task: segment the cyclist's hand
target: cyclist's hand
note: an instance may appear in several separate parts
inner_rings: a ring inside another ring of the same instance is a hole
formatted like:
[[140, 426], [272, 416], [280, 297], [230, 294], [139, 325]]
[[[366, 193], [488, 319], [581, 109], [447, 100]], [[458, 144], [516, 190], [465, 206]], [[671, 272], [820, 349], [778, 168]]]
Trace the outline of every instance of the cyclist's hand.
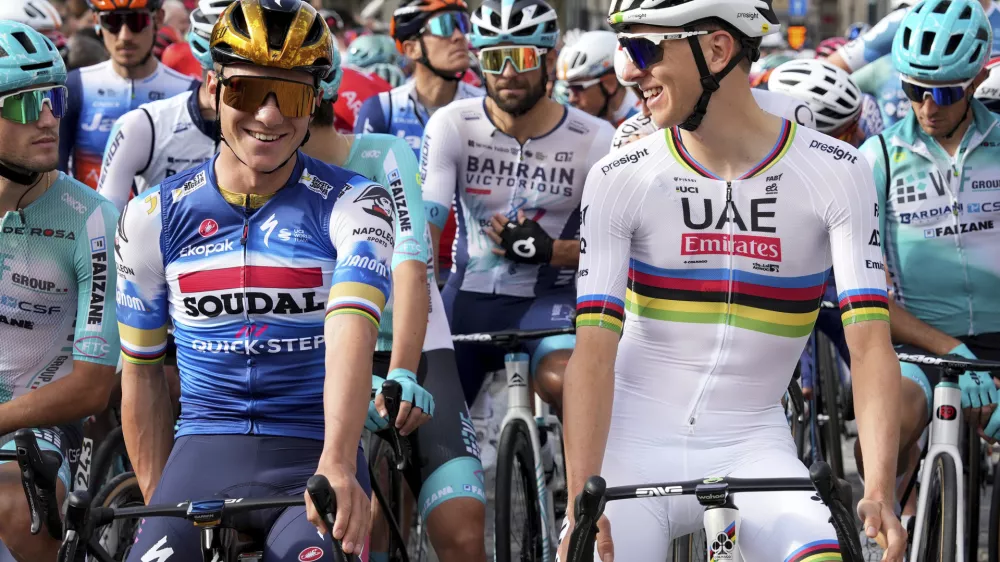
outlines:
[[[357, 480], [354, 467], [342, 464], [325, 464], [321, 463], [315, 474], [321, 474], [329, 480], [336, 499], [337, 507], [332, 535], [333, 539], [341, 541], [345, 553], [360, 555], [364, 547], [364, 541], [370, 530], [371, 502]], [[327, 529], [314, 506], [307, 490], [304, 494], [308, 521], [318, 528], [321, 535], [325, 535]]]
[[979, 430], [979, 435], [988, 441], [991, 445], [996, 443], [1000, 438], [1000, 409], [995, 409], [989, 418], [984, 430], [982, 429]]
[[[401, 435], [406, 436], [416, 430], [419, 426], [428, 421], [433, 415], [435, 405], [433, 397], [429, 392], [417, 383], [416, 375], [407, 369], [397, 368], [389, 372], [388, 379], [398, 382], [402, 388], [402, 400], [395, 424]], [[379, 408], [384, 412], [384, 399], [380, 394], [376, 399]]]
[[[614, 558], [614, 550], [612, 538], [610, 521], [607, 517], [602, 515], [599, 519], [597, 524], [598, 530], [596, 537], [595, 552], [598, 558], [603, 562], [613, 562]], [[571, 521], [570, 517], [566, 516], [563, 521], [562, 527], [559, 536], [559, 546], [557, 554], [556, 562], [564, 561], [568, 561], [568, 549], [571, 535], [575, 527], [575, 521]]]
[[491, 220], [491, 228], [486, 229], [487, 235], [501, 248], [492, 248], [493, 253], [518, 263], [535, 264], [546, 264], [551, 262], [554, 250], [554, 241], [536, 221], [526, 218], [523, 211], [518, 211], [516, 223], [499, 214], [495, 214]]
[[865, 534], [869, 537], [877, 540], [884, 539], [886, 543], [884, 546], [885, 550], [882, 560], [889, 562], [903, 562], [907, 542], [905, 530], [896, 516], [891, 506], [882, 501], [863, 498], [858, 502], [857, 513], [863, 522]]
[[[998, 392], [992, 377], [989, 373], [968, 371], [959, 376], [959, 384], [962, 395], [961, 401], [963, 409], [976, 408], [982, 408], [998, 402]], [[968, 359], [973, 359], [977, 358], [964, 343], [952, 349], [949, 353]]]
[[369, 405], [368, 414], [365, 424], [365, 428], [372, 432], [378, 432], [388, 427], [387, 412], [386, 413], [383, 399], [381, 409], [376, 407], [376, 400], [378, 400], [384, 379], [372, 374], [372, 389], [376, 394], [376, 399], [371, 400]]

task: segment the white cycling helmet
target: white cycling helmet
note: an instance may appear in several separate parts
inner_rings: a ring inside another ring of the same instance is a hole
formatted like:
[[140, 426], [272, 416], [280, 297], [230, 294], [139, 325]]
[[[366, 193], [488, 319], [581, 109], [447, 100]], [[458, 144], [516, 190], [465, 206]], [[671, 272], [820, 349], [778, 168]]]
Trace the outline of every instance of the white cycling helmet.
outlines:
[[557, 78], [572, 83], [597, 78], [615, 70], [615, 54], [618, 43], [616, 35], [613, 31], [598, 30], [584, 33], [577, 41], [563, 48], [559, 54], [557, 65]]
[[191, 18], [191, 29], [207, 40], [211, 39], [213, 28], [220, 15], [224, 12], [226, 8], [236, 0], [200, 0], [197, 9], [201, 15]]
[[990, 70], [987, 78], [982, 82], [975, 92], [974, 97], [986, 105], [988, 109], [994, 112], [1000, 111], [1000, 58], [994, 58], [989, 61], [985, 67]]
[[62, 20], [57, 10], [46, 0], [1, 0], [0, 5], [0, 20], [10, 20], [24, 24], [40, 32], [59, 30], [62, 26]]
[[862, 110], [863, 102], [862, 93], [848, 73], [838, 67], [820, 59], [807, 60], [801, 59], [787, 62], [774, 69], [768, 81], [768, 90], [783, 93], [806, 103], [815, 114], [818, 131], [828, 134], [836, 132], [845, 126], [857, 120]]
[[788, 49], [789, 46], [784, 36], [780, 34], [770, 34], [763, 37], [761, 43], [761, 48], [766, 49]]
[[567, 31], [562, 34], [562, 43], [565, 48], [577, 42], [586, 32], [583, 30], [578, 28], [574, 28]]
[[903, 7], [910, 7], [917, 3], [912, 0], [891, 0], [889, 4], [889, 11], [891, 12]]
[[623, 78], [627, 56], [621, 46], [617, 45], [615, 50], [614, 63], [615, 72], [620, 84], [627, 87], [637, 86], [637, 83], [628, 81]]

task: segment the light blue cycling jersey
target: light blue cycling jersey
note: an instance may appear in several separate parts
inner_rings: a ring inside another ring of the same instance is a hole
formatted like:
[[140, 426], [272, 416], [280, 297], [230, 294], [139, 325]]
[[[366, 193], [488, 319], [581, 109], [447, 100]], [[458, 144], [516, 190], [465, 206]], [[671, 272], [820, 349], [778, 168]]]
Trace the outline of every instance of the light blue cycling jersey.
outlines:
[[[412, 149], [415, 156], [419, 158], [424, 128], [431, 114], [419, 101], [415, 89], [415, 81], [411, 81], [387, 92], [383, 92], [366, 100], [359, 113], [355, 125], [354, 133], [380, 133], [393, 135], [404, 139]], [[483, 90], [464, 82], [459, 82], [453, 101], [483, 96]]]
[[[952, 336], [1000, 332], [1000, 260], [996, 259], [1000, 241], [1000, 128], [995, 117], [977, 100], [971, 100], [974, 122], [967, 131], [954, 157], [949, 156], [936, 141], [922, 131], [913, 112], [883, 133], [888, 153], [889, 181], [886, 180], [886, 160], [879, 137], [869, 139], [860, 149], [873, 167], [878, 197], [881, 240], [876, 237], [869, 242], [882, 245], [896, 300], [921, 320]], [[868, 267], [882, 267], [877, 262]]]
[[214, 160], [168, 178], [159, 186], [138, 195], [125, 207], [115, 243], [119, 256], [118, 315], [124, 360], [137, 364], [161, 362], [166, 351], [168, 322], [173, 322], [180, 376], [182, 412], [177, 435], [220, 434], [252, 434], [324, 439], [323, 384], [326, 375], [325, 320], [333, 315], [354, 313], [378, 325], [389, 294], [395, 208], [387, 189], [351, 172], [299, 154], [287, 184], [256, 209], [232, 205], [218, 188]]
[[[869, 64], [891, 53], [893, 40], [897, 30], [909, 8], [904, 7], [891, 12], [867, 32], [860, 37], [841, 47], [838, 52], [852, 71], [856, 71]], [[987, 16], [994, 31], [992, 53], [995, 55], [1000, 53], [1000, 13], [994, 1], [987, 10]]]
[[850, 75], [862, 92], [875, 98], [885, 127], [892, 126], [907, 115], [911, 106], [911, 102], [902, 89], [900, 76], [893, 66], [891, 55], [886, 55]]

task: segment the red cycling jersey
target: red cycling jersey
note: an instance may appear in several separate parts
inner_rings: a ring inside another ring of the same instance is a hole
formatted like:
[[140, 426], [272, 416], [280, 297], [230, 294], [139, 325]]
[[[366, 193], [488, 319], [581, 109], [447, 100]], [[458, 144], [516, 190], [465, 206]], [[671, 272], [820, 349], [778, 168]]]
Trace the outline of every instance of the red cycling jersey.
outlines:
[[353, 134], [354, 126], [363, 103], [369, 98], [383, 92], [391, 90], [391, 85], [373, 73], [365, 73], [356, 69], [344, 67], [342, 81], [338, 93], [338, 99], [334, 105], [335, 119], [335, 128], [340, 132], [346, 134]]

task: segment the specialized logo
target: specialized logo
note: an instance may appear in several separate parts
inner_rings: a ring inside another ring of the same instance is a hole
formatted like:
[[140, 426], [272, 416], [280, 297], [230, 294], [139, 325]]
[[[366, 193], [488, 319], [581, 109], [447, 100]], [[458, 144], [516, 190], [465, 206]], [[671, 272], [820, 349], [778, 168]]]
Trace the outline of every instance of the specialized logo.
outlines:
[[172, 548], [166, 546], [167, 536], [163, 536], [160, 540], [149, 549], [141, 558], [141, 562], [165, 562], [172, 556], [174, 552]]
[[275, 228], [279, 224], [274, 213], [261, 225], [260, 230], [265, 232], [264, 241], [266, 247], [269, 247], [269, 238]]
[[834, 160], [838, 161], [846, 159], [853, 164], [857, 162], [857, 156], [853, 154], [841, 147], [824, 143], [816, 140], [810, 142], [809, 148], [832, 155]]
[[91, 296], [87, 324], [91, 326], [101, 327], [103, 322], [103, 316], [107, 278], [107, 250], [105, 236], [91, 238], [90, 242], [92, 255], [91, 259], [92, 263]]
[[635, 164], [642, 158], [649, 155], [649, 149], [641, 149], [630, 153], [617, 159], [613, 160], [605, 165], [601, 167], [602, 174], [606, 176], [612, 169], [628, 164]]
[[368, 214], [379, 218], [383, 220], [392, 227], [394, 214], [392, 199], [387, 190], [378, 184], [369, 184], [353, 202], [364, 204], [363, 210]]
[[200, 225], [198, 230], [199, 234], [203, 237], [209, 237], [217, 233], [219, 229], [219, 225], [215, 220], [211, 219], [204, 219]]
[[215, 253], [222, 253], [230, 251], [234, 248], [232, 239], [227, 239], [216, 243], [210, 243], [198, 246], [188, 246], [182, 249], [180, 253], [180, 257], [197, 256], [208, 256]]
[[324, 556], [324, 551], [318, 547], [310, 547], [303, 550], [298, 556], [298, 560], [301, 562], [312, 562], [320, 559]]
[[205, 170], [202, 170], [180, 187], [172, 190], [172, 199], [175, 203], [185, 197], [207, 184], [207, 175]]

